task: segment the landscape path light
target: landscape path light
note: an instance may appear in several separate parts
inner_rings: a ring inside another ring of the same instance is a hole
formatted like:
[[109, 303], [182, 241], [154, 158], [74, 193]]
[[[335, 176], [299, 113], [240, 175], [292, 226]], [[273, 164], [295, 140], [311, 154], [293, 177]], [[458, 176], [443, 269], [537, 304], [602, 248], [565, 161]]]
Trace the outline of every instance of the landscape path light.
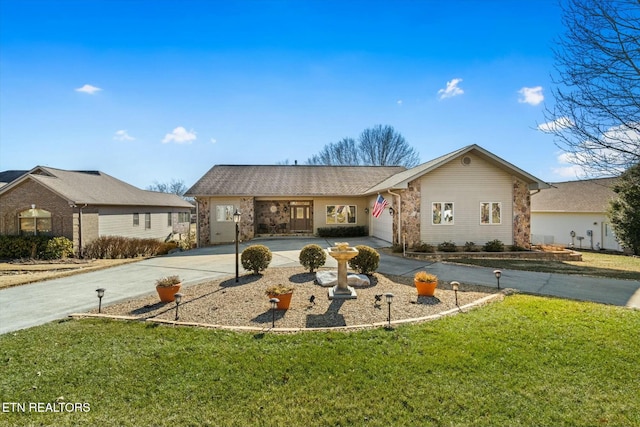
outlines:
[[177, 321], [179, 319], [179, 315], [178, 310], [179, 310], [179, 306], [181, 302], [183, 295], [182, 293], [178, 293], [174, 294], [175, 303], [176, 303], [175, 321]]
[[241, 217], [241, 213], [236, 209], [233, 215], [233, 221], [235, 224], [235, 282], [238, 283], [239, 281], [239, 224]]
[[493, 272], [497, 280], [497, 288], [500, 289], [500, 278], [502, 274], [502, 271], [500, 270], [494, 270], [494, 272]]
[[277, 305], [280, 302], [278, 298], [272, 298], [270, 299], [272, 314], [272, 328], [276, 327], [275, 326], [275, 313]]
[[458, 292], [460, 284], [460, 283], [456, 281], [452, 281], [451, 284], [453, 292], [454, 290], [455, 296], [455, 304], [458, 308], [459, 307], [458, 298]]
[[390, 329], [391, 325], [391, 306], [394, 296], [394, 294], [392, 293], [385, 293], [386, 303], [387, 301], [388, 307], [388, 326]]
[[105, 292], [105, 288], [98, 288], [97, 290], [96, 288], [97, 295], [99, 299], [99, 308], [98, 313], [101, 313], [101, 301], [103, 297]]

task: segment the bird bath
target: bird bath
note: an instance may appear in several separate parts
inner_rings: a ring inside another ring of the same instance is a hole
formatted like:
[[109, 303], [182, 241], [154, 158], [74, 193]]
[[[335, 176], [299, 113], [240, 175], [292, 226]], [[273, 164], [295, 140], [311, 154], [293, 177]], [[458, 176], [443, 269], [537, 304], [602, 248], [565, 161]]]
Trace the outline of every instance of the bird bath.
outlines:
[[348, 286], [347, 273], [347, 261], [358, 255], [359, 251], [355, 247], [350, 247], [348, 243], [344, 242], [336, 243], [334, 247], [329, 247], [328, 250], [329, 255], [336, 259], [338, 263], [338, 284], [329, 289], [329, 299], [354, 299], [358, 297], [353, 287]]

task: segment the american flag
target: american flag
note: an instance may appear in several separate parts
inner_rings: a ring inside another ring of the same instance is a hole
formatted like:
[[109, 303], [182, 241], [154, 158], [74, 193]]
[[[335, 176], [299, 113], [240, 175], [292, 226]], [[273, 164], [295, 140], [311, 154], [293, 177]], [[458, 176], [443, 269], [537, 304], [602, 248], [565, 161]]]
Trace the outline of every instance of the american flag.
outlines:
[[373, 217], [378, 218], [384, 210], [384, 209], [388, 204], [388, 202], [380, 195], [379, 194], [374, 205], [372, 213]]

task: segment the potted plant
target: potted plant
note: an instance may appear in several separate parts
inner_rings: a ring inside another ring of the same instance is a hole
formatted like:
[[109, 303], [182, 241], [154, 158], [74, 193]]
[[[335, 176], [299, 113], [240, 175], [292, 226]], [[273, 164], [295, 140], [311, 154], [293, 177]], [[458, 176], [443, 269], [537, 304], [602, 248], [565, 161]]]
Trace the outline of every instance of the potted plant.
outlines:
[[160, 298], [161, 302], [171, 302], [175, 300], [174, 296], [180, 289], [182, 282], [178, 275], [173, 275], [160, 278], [156, 282], [156, 289]]
[[418, 271], [414, 276], [414, 284], [417, 290], [418, 296], [433, 296], [438, 283], [438, 279], [436, 275], [430, 274], [425, 271]]
[[270, 300], [272, 298], [276, 298], [280, 301], [277, 304], [277, 309], [282, 310], [287, 310], [290, 304], [294, 288], [286, 285], [279, 284], [274, 286], [267, 288], [266, 293]]

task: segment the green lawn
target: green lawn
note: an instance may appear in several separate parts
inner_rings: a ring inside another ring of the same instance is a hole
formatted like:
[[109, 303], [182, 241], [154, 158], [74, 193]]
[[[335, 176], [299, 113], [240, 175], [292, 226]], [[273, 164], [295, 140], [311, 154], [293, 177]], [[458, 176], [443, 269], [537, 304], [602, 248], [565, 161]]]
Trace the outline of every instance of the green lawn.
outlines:
[[457, 259], [450, 262], [497, 268], [567, 274], [572, 274], [632, 280], [640, 280], [640, 257], [607, 254], [594, 252], [582, 252], [583, 261], [577, 261], [565, 262], [557, 261], [484, 258]]
[[[347, 426], [434, 425], [592, 425], [640, 426], [640, 311], [595, 304], [519, 295], [470, 312], [419, 325], [346, 333], [254, 334], [98, 320], [64, 321], [0, 336], [0, 398], [3, 410], [0, 414], [0, 425], [203, 425]], [[62, 413], [23, 413], [6, 411], [8, 402], [56, 402], [89, 403], [90, 412]]]

